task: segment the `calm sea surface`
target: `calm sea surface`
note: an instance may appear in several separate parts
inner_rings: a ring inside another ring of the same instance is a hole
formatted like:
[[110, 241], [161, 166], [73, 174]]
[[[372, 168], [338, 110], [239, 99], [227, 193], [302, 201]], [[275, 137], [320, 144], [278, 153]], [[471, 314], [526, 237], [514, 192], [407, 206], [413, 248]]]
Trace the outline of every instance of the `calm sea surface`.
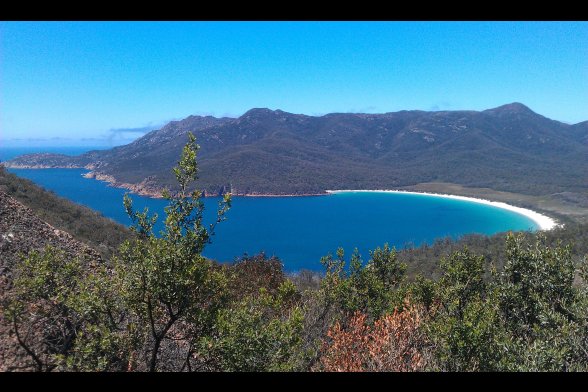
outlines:
[[[204, 255], [222, 261], [231, 261], [245, 253], [252, 255], [261, 251], [281, 258], [287, 271], [295, 271], [304, 268], [321, 271], [320, 258], [330, 252], [335, 253], [337, 247], [343, 247], [348, 255], [356, 246], [366, 261], [369, 256], [368, 251], [387, 242], [399, 248], [413, 244], [432, 243], [435, 238], [447, 236], [457, 237], [469, 233], [491, 234], [509, 230], [534, 230], [538, 228], [533, 221], [521, 215], [494, 207], [470, 202], [419, 195], [382, 193], [343, 193], [326, 196], [306, 197], [235, 197], [226, 221], [219, 224], [212, 242], [204, 251]], [[122, 201], [125, 190], [109, 187], [106, 183], [81, 177], [87, 170], [67, 169], [11, 169], [10, 171], [22, 177], [27, 178], [59, 195], [99, 211], [104, 215], [127, 226], [130, 222], [124, 211]], [[142, 210], [145, 206], [163, 218], [166, 201], [133, 195], [135, 208]], [[205, 198], [207, 222], [212, 222], [219, 198]], [[0, 150], [0, 160], [5, 160], [10, 152]], [[58, 151], [63, 153], [78, 154], [90, 148], [75, 151]]]

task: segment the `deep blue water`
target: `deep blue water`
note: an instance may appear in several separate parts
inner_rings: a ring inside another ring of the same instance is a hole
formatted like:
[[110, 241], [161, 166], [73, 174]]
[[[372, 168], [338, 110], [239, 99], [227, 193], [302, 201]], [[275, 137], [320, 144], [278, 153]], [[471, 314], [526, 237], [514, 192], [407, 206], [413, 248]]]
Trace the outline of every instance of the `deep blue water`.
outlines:
[[[232, 209], [228, 212], [226, 221], [219, 224], [212, 244], [205, 249], [204, 255], [222, 261], [230, 261], [246, 253], [251, 255], [261, 251], [281, 257], [287, 271], [294, 271], [304, 268], [321, 271], [320, 257], [343, 246], [348, 256], [356, 246], [366, 261], [369, 256], [368, 251], [387, 242], [398, 248], [411, 244], [432, 243], [435, 238], [447, 236], [457, 237], [469, 233], [491, 234], [509, 230], [533, 230], [538, 228], [533, 221], [516, 213], [481, 204], [421, 195], [381, 193], [343, 193], [326, 196], [304, 197], [234, 197]], [[124, 224], [131, 223], [124, 211], [122, 201], [125, 190], [108, 186], [103, 182], [82, 178], [85, 170], [69, 169], [10, 169], [13, 173], [29, 179], [59, 195], [99, 211], [104, 215]], [[163, 217], [166, 201], [133, 195], [134, 204], [137, 209], [145, 207]], [[205, 198], [206, 214], [210, 223], [216, 212], [217, 198]]]

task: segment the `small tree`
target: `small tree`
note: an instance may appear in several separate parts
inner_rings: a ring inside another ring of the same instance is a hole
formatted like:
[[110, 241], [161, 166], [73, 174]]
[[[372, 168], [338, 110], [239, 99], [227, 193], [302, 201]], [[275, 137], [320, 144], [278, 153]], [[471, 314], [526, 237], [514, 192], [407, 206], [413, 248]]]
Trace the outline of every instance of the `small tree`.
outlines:
[[[586, 280], [584, 263], [577, 269], [572, 258], [570, 246], [562, 246], [550, 247], [545, 245], [545, 238], [542, 234], [532, 243], [525, 243], [523, 235], [508, 234], [506, 245], [506, 260], [504, 270], [499, 276], [499, 291], [498, 301], [506, 330], [513, 336], [510, 351], [516, 353], [517, 360], [512, 362], [512, 368], [517, 370], [548, 371], [586, 370], [588, 366], [588, 305], [585, 288]], [[576, 276], [584, 283], [584, 287], [573, 284]]]
[[134, 223], [138, 237], [123, 244], [118, 255], [112, 259], [112, 269], [104, 265], [93, 265], [78, 258], [71, 258], [49, 247], [44, 253], [32, 252], [14, 270], [14, 288], [9, 299], [2, 306], [12, 323], [19, 344], [32, 360], [36, 370], [51, 370], [57, 367], [74, 370], [158, 370], [160, 363], [159, 353], [163, 344], [167, 344], [165, 369], [191, 369], [193, 358], [199, 339], [206, 334], [210, 334], [218, 313], [225, 304], [227, 296], [227, 277], [222, 268], [215, 266], [200, 254], [210, 240], [216, 225], [224, 219], [231, 203], [230, 194], [225, 194], [219, 204], [216, 220], [207, 227], [203, 222], [204, 205], [201, 191], [188, 192], [188, 187], [197, 177], [198, 170], [196, 160], [198, 146], [193, 135], [189, 133], [189, 138], [174, 173], [180, 189], [173, 194], [165, 190], [164, 197], [170, 202], [166, 209], [165, 228], [159, 237], [152, 232], [158, 216], [150, 216], [147, 209], [142, 212], [134, 212], [130, 196], [125, 195], [124, 206]]
[[561, 316], [571, 321], [576, 320], [572, 310], [577, 293], [577, 289], [573, 287], [575, 267], [571, 257], [571, 250], [570, 246], [551, 248], [541, 244], [542, 238], [538, 239], [533, 245], [525, 245], [523, 237], [509, 234], [506, 240], [506, 262], [503, 271], [500, 275], [501, 288], [500, 295], [500, 305], [512, 332], [518, 337], [530, 337], [534, 336], [533, 327], [540, 324], [544, 328], [553, 328], [557, 326], [557, 315]]
[[[130, 197], [125, 194], [124, 203], [127, 212], [135, 224], [134, 228], [142, 238], [124, 243], [119, 255], [114, 258], [114, 267], [119, 291], [124, 301], [125, 308], [129, 313], [129, 329], [132, 333], [136, 348], [143, 351], [138, 355], [145, 355], [147, 369], [155, 372], [158, 368], [158, 357], [162, 343], [166, 340], [183, 342], [179, 349], [185, 352], [182, 368], [191, 368], [191, 360], [196, 341], [206, 330], [210, 329], [216, 313], [222, 306], [226, 298], [226, 279], [223, 272], [200, 254], [209, 242], [217, 223], [222, 221], [231, 204], [231, 196], [227, 192], [219, 203], [216, 221], [207, 227], [203, 222], [204, 205], [201, 190], [188, 191], [189, 185], [199, 177], [196, 159], [198, 147], [194, 137], [190, 132], [188, 142], [184, 148], [178, 166], [173, 169], [180, 190], [174, 194], [166, 190], [162, 195], [170, 202], [166, 209], [165, 228], [159, 237], [152, 233], [157, 216], [149, 217], [147, 209], [140, 213], [133, 210]], [[182, 326], [181, 331], [177, 328], [178, 324]]]
[[441, 259], [440, 264], [443, 274], [436, 286], [435, 300], [431, 301], [430, 290], [427, 290], [426, 303], [436, 302], [432, 319], [427, 326], [429, 336], [434, 343], [439, 366], [445, 371], [484, 371], [499, 370], [505, 338], [504, 330], [500, 322], [495, 289], [485, 281], [485, 257], [475, 255], [465, 248], [461, 251], [456, 251], [448, 257]]

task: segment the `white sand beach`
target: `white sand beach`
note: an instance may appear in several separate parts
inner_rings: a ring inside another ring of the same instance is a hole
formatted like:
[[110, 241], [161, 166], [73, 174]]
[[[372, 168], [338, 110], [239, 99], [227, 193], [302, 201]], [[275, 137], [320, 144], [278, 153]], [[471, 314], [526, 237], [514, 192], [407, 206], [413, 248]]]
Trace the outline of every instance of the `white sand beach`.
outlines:
[[431, 196], [447, 198], [473, 202], [484, 204], [512, 211], [525, 216], [531, 219], [539, 226], [540, 230], [550, 230], [561, 225], [557, 221], [552, 218], [529, 209], [518, 207], [502, 202], [491, 201], [484, 199], [446, 194], [442, 194], [423, 192], [419, 192], [395, 190], [326, 190], [326, 192], [332, 194], [336, 193], [357, 192], [368, 192], [391, 193], [399, 193]]

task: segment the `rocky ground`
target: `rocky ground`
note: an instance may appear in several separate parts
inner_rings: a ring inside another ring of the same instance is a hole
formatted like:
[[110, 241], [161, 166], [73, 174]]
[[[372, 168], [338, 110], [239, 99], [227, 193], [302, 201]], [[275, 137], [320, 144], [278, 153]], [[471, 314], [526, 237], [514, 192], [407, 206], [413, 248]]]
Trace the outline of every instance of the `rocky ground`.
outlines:
[[[33, 211], [0, 190], [0, 302], [8, 293], [11, 286], [11, 271], [14, 265], [20, 261], [21, 255], [25, 255], [34, 250], [42, 250], [48, 245], [61, 249], [69, 255], [74, 256], [82, 255], [91, 262], [101, 262], [101, 258], [98, 252], [86, 245], [76, 240], [67, 232], [59, 230], [38, 218]], [[15, 336], [11, 333], [10, 328], [4, 316], [0, 311], [0, 371], [7, 371], [25, 369], [28, 361], [26, 354], [19, 349]]]

